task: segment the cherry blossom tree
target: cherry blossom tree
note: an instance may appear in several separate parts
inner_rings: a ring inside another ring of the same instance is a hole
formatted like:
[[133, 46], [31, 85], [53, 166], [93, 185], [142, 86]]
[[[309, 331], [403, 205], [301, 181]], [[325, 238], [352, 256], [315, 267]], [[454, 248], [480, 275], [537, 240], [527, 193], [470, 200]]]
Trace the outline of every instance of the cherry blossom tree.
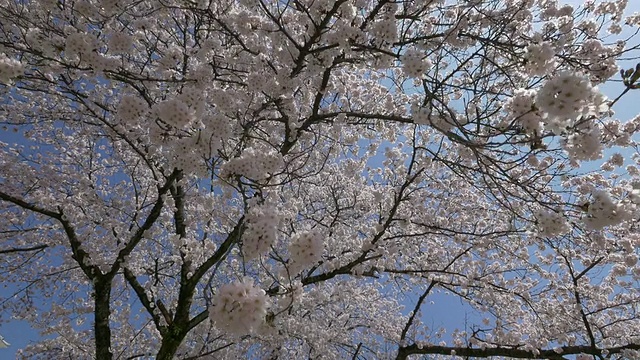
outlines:
[[[551, 0], [331, 0], [131, 0], [0, 0], [0, 121], [4, 126], [0, 148], [0, 267], [8, 288], [0, 299], [1, 318], [27, 320], [44, 336], [20, 352], [25, 358], [170, 359], [226, 358], [285, 359], [399, 359], [416, 358], [631, 359], [640, 357], [640, 232], [640, 157], [633, 137], [640, 130], [640, 117], [618, 120], [614, 114], [619, 98], [639, 87], [640, 67], [620, 70], [618, 60], [633, 58], [637, 33], [640, 16], [624, 16], [626, 0], [587, 2], [577, 8]], [[448, 328], [430, 323], [431, 301], [445, 293], [473, 310], [478, 320]], [[620, 96], [608, 100], [597, 86], [616, 79]]]

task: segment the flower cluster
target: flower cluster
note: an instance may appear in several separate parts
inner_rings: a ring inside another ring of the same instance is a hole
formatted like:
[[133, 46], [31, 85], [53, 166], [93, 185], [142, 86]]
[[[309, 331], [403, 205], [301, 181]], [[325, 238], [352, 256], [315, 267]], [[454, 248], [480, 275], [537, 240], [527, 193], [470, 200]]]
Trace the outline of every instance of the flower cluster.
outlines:
[[374, 22], [369, 30], [369, 35], [376, 40], [372, 40], [381, 45], [387, 44], [391, 44], [397, 41], [398, 35], [397, 27], [393, 17], [391, 15], [383, 16], [380, 20]]
[[18, 60], [9, 58], [6, 55], [2, 54], [0, 56], [0, 83], [9, 84], [11, 80], [21, 75], [24, 70], [22, 64]]
[[529, 134], [535, 134], [540, 135], [542, 132], [542, 117], [535, 107], [535, 91], [527, 89], [516, 89], [513, 95], [505, 104], [504, 108], [508, 113], [508, 117], [511, 119], [517, 119], [518, 124]]
[[[112, 70], [121, 64], [121, 60], [114, 56], [107, 55], [100, 53], [101, 47], [101, 43], [98, 38], [87, 33], [79, 32], [74, 28], [70, 26], [69, 34], [66, 38], [64, 48], [64, 54], [65, 58], [74, 61], [80, 60], [87, 65], [94, 71], [99, 72], [106, 70]], [[51, 50], [46, 50], [51, 53]]]
[[415, 78], [419, 78], [423, 76], [428, 70], [432, 65], [431, 61], [425, 58], [423, 53], [415, 49], [410, 49], [405, 52], [401, 57], [401, 61], [403, 66], [403, 70], [405, 74], [409, 77]]
[[554, 67], [555, 63], [554, 59], [555, 53], [552, 46], [549, 42], [543, 42], [539, 44], [532, 44], [528, 46], [526, 55], [527, 63], [526, 67], [527, 71], [530, 75], [544, 75]]
[[456, 124], [456, 122], [459, 124], [463, 124], [464, 120], [461, 116], [455, 119], [454, 119], [447, 113], [441, 113], [437, 115], [430, 116], [429, 121], [431, 125], [437, 129], [442, 132], [447, 132], [452, 130]]
[[253, 333], [261, 326], [265, 319], [267, 312], [267, 306], [268, 300], [265, 291], [254, 285], [252, 279], [245, 279], [243, 282], [222, 285], [213, 298], [212, 303], [208, 310], [210, 320], [221, 330], [237, 335], [245, 335]]
[[599, 40], [595, 39], [587, 39], [582, 45], [578, 55], [583, 63], [588, 64], [588, 72], [592, 81], [603, 82], [617, 73], [618, 69], [617, 62], [615, 54], [621, 50], [612, 45], [612, 47], [606, 46]]
[[611, 158], [607, 161], [610, 162], [612, 166], [619, 167], [620, 167], [624, 165], [624, 157], [622, 154], [618, 153], [615, 153], [610, 157]]
[[179, 100], [188, 106], [193, 113], [196, 118], [200, 118], [205, 110], [205, 94], [202, 89], [200, 89], [194, 86], [185, 86], [182, 90], [178, 97]]
[[155, 114], [158, 118], [167, 124], [179, 129], [183, 129], [192, 123], [194, 119], [194, 115], [193, 113], [186, 103], [177, 99], [169, 99], [156, 104], [153, 107]]
[[599, 230], [607, 226], [618, 224], [624, 220], [627, 214], [623, 207], [615, 203], [614, 202], [609, 193], [603, 190], [596, 190], [592, 192], [593, 200], [588, 204], [587, 216], [584, 220], [585, 224], [590, 228]]
[[305, 232], [294, 235], [289, 246], [290, 259], [289, 270], [292, 275], [296, 275], [305, 268], [312, 266], [321, 258], [324, 247], [323, 237], [318, 232]]
[[562, 144], [570, 159], [576, 161], [584, 161], [597, 160], [602, 156], [603, 148], [600, 138], [601, 133], [599, 127], [593, 126], [574, 133], [568, 136], [567, 139], [562, 141]]
[[[639, 359], [640, 357], [640, 350], [637, 350], [625, 349], [621, 351], [622, 358], [632, 359], [634, 358]], [[584, 357], [580, 358], [576, 358], [576, 360], [592, 360], [585, 356]], [[583, 354], [579, 355], [583, 356]]]
[[552, 118], [556, 117], [562, 119], [572, 119], [586, 112], [596, 95], [596, 91], [587, 79], [577, 75], [567, 73], [563, 73], [549, 79], [540, 89], [537, 94], [536, 103], [539, 109]]
[[430, 122], [429, 118], [431, 111], [429, 108], [423, 107], [416, 104], [412, 104], [410, 110], [412, 119], [415, 124], [422, 125], [429, 124]]
[[223, 167], [221, 177], [229, 177], [232, 175], [240, 175], [253, 180], [258, 180], [267, 178], [269, 174], [273, 174], [282, 168], [283, 164], [282, 156], [278, 153], [274, 152], [263, 152], [253, 148], [248, 148], [243, 151], [242, 156], [229, 160]]
[[109, 39], [108, 44], [108, 48], [110, 53], [115, 54], [126, 54], [130, 51], [133, 46], [133, 42], [131, 37], [127, 33], [121, 32], [114, 32]]
[[66, 40], [65, 49], [65, 56], [68, 58], [73, 58], [77, 56], [85, 56], [92, 52], [92, 50], [96, 49], [97, 47], [95, 39], [91, 38], [91, 36], [85, 33], [73, 32], [67, 36]]
[[209, 117], [203, 118], [203, 122], [205, 127], [206, 132], [212, 136], [220, 140], [225, 140], [232, 136], [232, 127], [231, 123], [227, 117], [221, 114], [216, 114]]
[[149, 108], [147, 104], [143, 100], [141, 97], [132, 95], [124, 95], [121, 99], [118, 105], [117, 110], [117, 118], [121, 121], [127, 123], [138, 119], [142, 116], [147, 112]]
[[541, 210], [536, 213], [537, 224], [539, 229], [539, 235], [550, 237], [561, 235], [567, 233], [570, 229], [567, 220], [562, 212], [554, 211]]
[[167, 141], [161, 148], [167, 161], [168, 167], [182, 169], [185, 173], [189, 173], [198, 176], [206, 176], [206, 162], [202, 160], [209, 158], [212, 151], [219, 146], [219, 141], [211, 137], [208, 132], [198, 129], [189, 134], [181, 134], [180, 136], [172, 137], [171, 141]]
[[242, 237], [242, 248], [246, 259], [249, 260], [255, 259], [267, 253], [277, 237], [277, 230], [279, 221], [279, 217], [275, 208], [263, 205], [251, 208], [247, 216], [248, 226]]

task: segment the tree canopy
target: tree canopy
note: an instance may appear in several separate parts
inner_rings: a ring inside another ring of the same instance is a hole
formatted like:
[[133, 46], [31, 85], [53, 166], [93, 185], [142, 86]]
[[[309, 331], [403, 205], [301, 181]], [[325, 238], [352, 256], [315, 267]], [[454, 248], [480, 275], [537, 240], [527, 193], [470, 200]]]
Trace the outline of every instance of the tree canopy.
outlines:
[[[411, 358], [640, 359], [640, 158], [636, 141], [640, 118], [618, 119], [614, 112], [619, 99], [640, 87], [640, 67], [620, 70], [620, 59], [635, 59], [640, 15], [625, 16], [627, 0], [586, 1], [579, 8], [551, 0], [0, 0], [0, 200], [0, 269], [6, 289], [0, 296], [0, 321], [27, 320], [43, 337], [19, 352], [24, 358], [119, 359], [406, 359]], [[444, 298], [461, 303], [475, 315], [468, 323], [455, 325], [431, 323], [432, 301]], [[607, 99], [598, 87], [616, 80], [619, 96]]]

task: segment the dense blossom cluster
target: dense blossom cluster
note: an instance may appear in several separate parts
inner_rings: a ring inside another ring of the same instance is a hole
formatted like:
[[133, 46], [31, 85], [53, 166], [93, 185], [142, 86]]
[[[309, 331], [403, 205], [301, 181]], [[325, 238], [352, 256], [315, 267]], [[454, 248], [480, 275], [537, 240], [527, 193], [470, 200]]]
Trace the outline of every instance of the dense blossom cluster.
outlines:
[[205, 111], [206, 105], [205, 101], [206, 95], [206, 91], [200, 88], [193, 86], [186, 86], [182, 88], [181, 93], [177, 97], [180, 101], [188, 106], [190, 111], [193, 113], [196, 119], [200, 119]]
[[413, 122], [416, 124], [421, 125], [425, 125], [430, 123], [430, 116], [431, 112], [429, 108], [420, 106], [416, 104], [412, 104], [410, 109]]
[[277, 230], [280, 219], [276, 209], [270, 206], [264, 205], [251, 208], [247, 217], [248, 226], [243, 235], [242, 242], [242, 248], [246, 259], [249, 260], [255, 259], [267, 253], [277, 238]]
[[580, 53], [581, 61], [589, 64], [588, 68], [588, 72], [591, 76], [593, 83], [600, 83], [616, 74], [618, 70], [616, 62], [615, 54], [619, 52], [623, 43], [618, 43], [611, 47], [605, 46], [600, 40], [594, 39], [588, 39], [581, 45]]
[[565, 234], [570, 231], [569, 223], [568, 223], [567, 219], [562, 212], [553, 210], [541, 210], [536, 213], [536, 219], [539, 232], [542, 236], [552, 237]]
[[109, 53], [116, 54], [127, 54], [133, 46], [132, 37], [126, 33], [122, 32], [114, 32], [110, 37], [108, 43], [108, 49]]
[[592, 193], [592, 200], [588, 205], [587, 215], [584, 221], [586, 225], [593, 229], [603, 229], [604, 227], [617, 224], [623, 221], [629, 215], [625, 209], [624, 206], [616, 202], [607, 191], [601, 190], [594, 190]]
[[149, 107], [147, 103], [145, 103], [143, 99], [138, 96], [132, 95], [123, 95], [121, 98], [116, 111], [117, 116], [119, 120], [125, 123], [129, 123], [134, 122], [137, 120], [149, 111]]
[[323, 238], [321, 234], [315, 231], [297, 233], [292, 237], [288, 248], [290, 256], [288, 268], [291, 275], [296, 275], [304, 269], [310, 267], [319, 261], [321, 258], [324, 246]]
[[420, 51], [416, 49], [409, 49], [402, 55], [401, 60], [404, 72], [408, 77], [419, 78], [421, 77], [431, 68], [432, 64], [430, 60], [426, 58], [424, 54]]
[[393, 4], [391, 4], [382, 8], [387, 11], [374, 23], [372, 25], [369, 30], [369, 33], [374, 40], [375, 38], [379, 45], [383, 47], [393, 43], [397, 40], [398, 32], [398, 28], [394, 18]]
[[88, 56], [91, 52], [96, 50], [97, 46], [95, 39], [88, 34], [76, 31], [72, 29], [70, 34], [66, 36], [65, 56], [71, 59], [84, 56]]
[[543, 42], [536, 44], [532, 44], [527, 47], [526, 60], [527, 58], [526, 68], [529, 74], [534, 75], [544, 75], [554, 68], [555, 64], [554, 58], [555, 52], [550, 42]]
[[176, 98], [174, 98], [155, 104], [153, 108], [155, 115], [165, 123], [176, 128], [180, 129], [188, 127], [194, 120], [194, 114], [187, 104]]
[[547, 114], [551, 118], [557, 118], [561, 123], [570, 119], [574, 119], [578, 116], [586, 113], [596, 95], [596, 91], [587, 78], [577, 75], [569, 73], [561, 73], [547, 80], [537, 93], [536, 103], [540, 110]]
[[526, 133], [536, 135], [542, 134], [542, 116], [535, 106], [535, 99], [536, 91], [529, 89], [516, 89], [513, 95], [505, 104], [504, 108], [508, 115], [506, 121], [509, 122], [514, 121], [521, 126]]
[[239, 175], [250, 179], [257, 180], [264, 179], [270, 175], [274, 174], [282, 168], [283, 164], [282, 156], [274, 151], [265, 152], [254, 148], [248, 148], [243, 151], [241, 156], [231, 159], [224, 165], [222, 177], [228, 177], [234, 175]]
[[570, 158], [575, 161], [577, 160], [581, 161], [596, 160], [601, 158], [603, 149], [603, 146], [600, 140], [601, 136], [600, 128], [596, 126], [589, 126], [580, 126], [580, 131], [570, 134], [562, 143]]
[[264, 323], [267, 312], [268, 299], [264, 290], [254, 285], [252, 279], [244, 279], [243, 281], [222, 285], [218, 290], [212, 300], [212, 304], [209, 308], [209, 317], [216, 326], [222, 330], [237, 335], [247, 335], [259, 330], [260, 326]]
[[19, 60], [9, 58], [4, 54], [0, 54], [0, 84], [8, 84], [14, 79], [22, 74], [24, 70], [22, 65]]

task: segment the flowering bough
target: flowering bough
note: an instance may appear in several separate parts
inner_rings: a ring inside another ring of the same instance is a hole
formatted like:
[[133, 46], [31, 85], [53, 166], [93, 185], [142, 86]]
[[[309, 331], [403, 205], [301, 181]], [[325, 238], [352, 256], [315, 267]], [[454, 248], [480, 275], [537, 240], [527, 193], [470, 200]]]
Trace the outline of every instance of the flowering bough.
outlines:
[[[0, 264], [9, 292], [1, 295], [0, 310], [27, 322], [47, 336], [21, 350], [23, 357], [56, 358], [270, 358], [401, 358], [429, 354], [440, 358], [483, 357], [566, 359], [581, 356], [614, 359], [632, 358], [640, 351], [639, 282], [640, 159], [634, 139], [640, 128], [640, 116], [627, 121], [616, 119], [613, 112], [621, 96], [638, 88], [639, 68], [619, 70], [617, 59], [635, 57], [634, 37], [622, 37], [640, 27], [640, 15], [625, 16], [626, 0], [590, 2], [576, 8], [550, 0], [432, 1], [297, 0], [0, 1], [0, 88], [2, 92], [0, 154]], [[458, 299], [474, 317], [465, 324], [440, 325], [430, 320], [434, 301]], [[620, 95], [610, 101], [599, 91], [602, 84], [621, 75]]]

